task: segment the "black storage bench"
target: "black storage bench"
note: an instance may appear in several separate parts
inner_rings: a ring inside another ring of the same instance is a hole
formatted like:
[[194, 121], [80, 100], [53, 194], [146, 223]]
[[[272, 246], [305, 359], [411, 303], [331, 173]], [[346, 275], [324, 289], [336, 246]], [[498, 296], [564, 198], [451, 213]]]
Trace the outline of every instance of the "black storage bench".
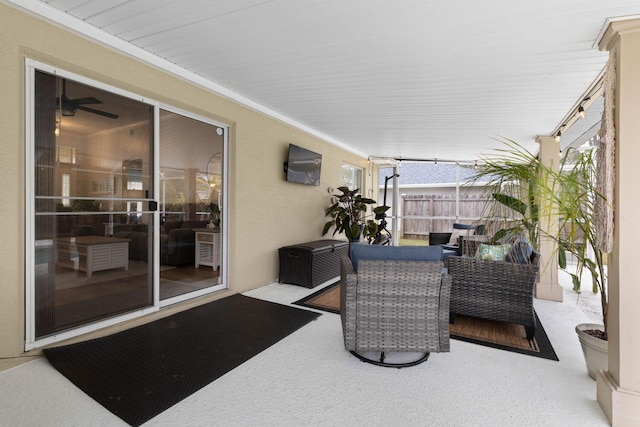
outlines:
[[279, 282], [298, 285], [312, 288], [340, 276], [340, 257], [349, 255], [349, 243], [341, 240], [318, 240], [279, 248]]

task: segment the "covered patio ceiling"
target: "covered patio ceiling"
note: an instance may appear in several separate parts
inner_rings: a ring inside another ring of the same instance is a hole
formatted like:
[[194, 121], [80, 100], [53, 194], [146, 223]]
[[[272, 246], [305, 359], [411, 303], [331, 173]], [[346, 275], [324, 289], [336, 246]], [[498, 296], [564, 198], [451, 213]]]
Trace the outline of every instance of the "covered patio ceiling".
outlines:
[[608, 19], [622, 19], [640, 14], [640, 3], [636, 0], [447, 1], [443, 0], [223, 0], [204, 2], [200, 0], [112, 0], [0, 0], [21, 8], [188, 79], [365, 156], [472, 161], [500, 146], [496, 138], [508, 138], [518, 141], [533, 152], [537, 151], [536, 135], [554, 135], [580, 105], [594, 103], [586, 118], [564, 131], [563, 148], [597, 124], [600, 117], [601, 97], [585, 100], [596, 87], [609, 54], [599, 51], [595, 44]]

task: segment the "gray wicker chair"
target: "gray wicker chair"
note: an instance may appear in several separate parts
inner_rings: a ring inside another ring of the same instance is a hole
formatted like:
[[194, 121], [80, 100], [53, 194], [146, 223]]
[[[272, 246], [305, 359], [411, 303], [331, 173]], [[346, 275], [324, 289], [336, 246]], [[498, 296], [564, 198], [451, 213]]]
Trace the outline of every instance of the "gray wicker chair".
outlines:
[[[341, 261], [341, 316], [345, 348], [361, 360], [377, 365], [397, 368], [416, 365], [427, 360], [431, 352], [449, 352], [449, 301], [451, 281], [449, 276], [443, 273], [443, 263], [438, 261], [369, 260], [363, 259], [358, 261], [358, 272], [355, 271], [350, 259], [343, 257]], [[425, 353], [417, 360], [405, 363], [385, 363], [385, 352], [412, 352]], [[379, 352], [381, 357], [377, 360], [363, 356], [364, 352]]]
[[450, 306], [451, 314], [451, 323], [455, 322], [455, 314], [466, 315], [486, 319], [524, 325], [528, 339], [532, 339], [535, 333], [536, 323], [533, 305], [533, 293], [539, 270], [539, 254], [534, 251], [529, 262], [525, 264], [503, 261], [493, 261], [481, 260], [474, 257], [466, 257], [452, 256], [447, 258], [446, 262], [452, 282]]

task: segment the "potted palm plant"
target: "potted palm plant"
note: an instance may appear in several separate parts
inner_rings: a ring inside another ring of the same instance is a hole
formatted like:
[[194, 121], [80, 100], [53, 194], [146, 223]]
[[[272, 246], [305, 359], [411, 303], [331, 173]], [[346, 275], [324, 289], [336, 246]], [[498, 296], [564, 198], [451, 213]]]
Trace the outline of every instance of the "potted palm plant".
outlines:
[[[574, 292], [582, 292], [583, 272], [589, 272], [592, 292], [600, 295], [601, 308], [603, 324], [580, 324], [576, 328], [584, 353], [589, 375], [594, 378], [598, 369], [607, 369], [607, 323], [608, 301], [606, 267], [606, 256], [600, 249], [594, 221], [596, 201], [606, 199], [596, 190], [595, 169], [595, 155], [592, 150], [582, 151], [569, 149], [561, 161], [558, 170], [540, 163], [537, 158], [515, 142], [506, 140], [507, 148], [500, 150], [500, 156], [485, 159], [485, 164], [475, 179], [488, 178], [490, 182], [488, 189], [494, 202], [487, 214], [488, 222], [493, 222], [495, 232], [494, 239], [519, 231], [527, 232], [533, 247], [537, 246], [540, 221], [550, 221], [555, 213], [559, 216], [558, 234], [544, 236], [556, 241], [558, 249], [558, 265], [571, 276]], [[575, 259], [575, 267], [567, 268], [567, 253]], [[540, 210], [541, 200], [548, 200], [547, 208]], [[505, 208], [518, 214], [505, 214]], [[600, 353], [595, 356], [590, 355], [594, 350]]]
[[[590, 150], [582, 152], [570, 150], [565, 157], [562, 166], [572, 162], [571, 167], [562, 167], [565, 171], [558, 174], [559, 191], [554, 196], [561, 217], [560, 230], [558, 237], [559, 249], [559, 266], [569, 273], [572, 278], [574, 291], [581, 292], [583, 272], [587, 271], [591, 279], [591, 289], [594, 294], [599, 294], [602, 313], [602, 324], [585, 323], [575, 326], [584, 353], [589, 375], [595, 380], [597, 370], [608, 370], [608, 346], [607, 321], [608, 307], [607, 274], [605, 267], [606, 255], [601, 251], [594, 222], [596, 201], [605, 197], [596, 190], [594, 151]], [[576, 260], [576, 271], [567, 271], [565, 252], [571, 254]]]
[[[359, 192], [359, 189], [351, 190], [347, 186], [338, 187], [339, 194], [332, 195], [332, 199], [336, 201], [325, 210], [325, 215], [331, 219], [324, 224], [322, 235], [326, 235], [333, 226], [333, 235], [344, 233], [347, 238], [351, 241], [359, 241], [361, 237], [368, 238], [373, 237], [378, 230], [378, 226], [374, 220], [367, 214], [368, 206], [377, 203], [372, 199], [363, 197]], [[373, 214], [384, 213], [389, 208], [384, 206], [380, 206], [373, 209]]]

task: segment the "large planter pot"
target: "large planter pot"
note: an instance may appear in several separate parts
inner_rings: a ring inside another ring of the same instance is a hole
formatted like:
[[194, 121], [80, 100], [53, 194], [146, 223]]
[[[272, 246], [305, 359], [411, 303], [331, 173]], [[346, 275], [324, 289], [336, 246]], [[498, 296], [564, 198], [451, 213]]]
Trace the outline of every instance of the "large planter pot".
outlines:
[[608, 370], [608, 342], [604, 340], [595, 337], [585, 332], [587, 330], [602, 330], [604, 329], [603, 325], [586, 323], [577, 325], [575, 329], [582, 347], [589, 376], [595, 380], [597, 371], [600, 370]]

